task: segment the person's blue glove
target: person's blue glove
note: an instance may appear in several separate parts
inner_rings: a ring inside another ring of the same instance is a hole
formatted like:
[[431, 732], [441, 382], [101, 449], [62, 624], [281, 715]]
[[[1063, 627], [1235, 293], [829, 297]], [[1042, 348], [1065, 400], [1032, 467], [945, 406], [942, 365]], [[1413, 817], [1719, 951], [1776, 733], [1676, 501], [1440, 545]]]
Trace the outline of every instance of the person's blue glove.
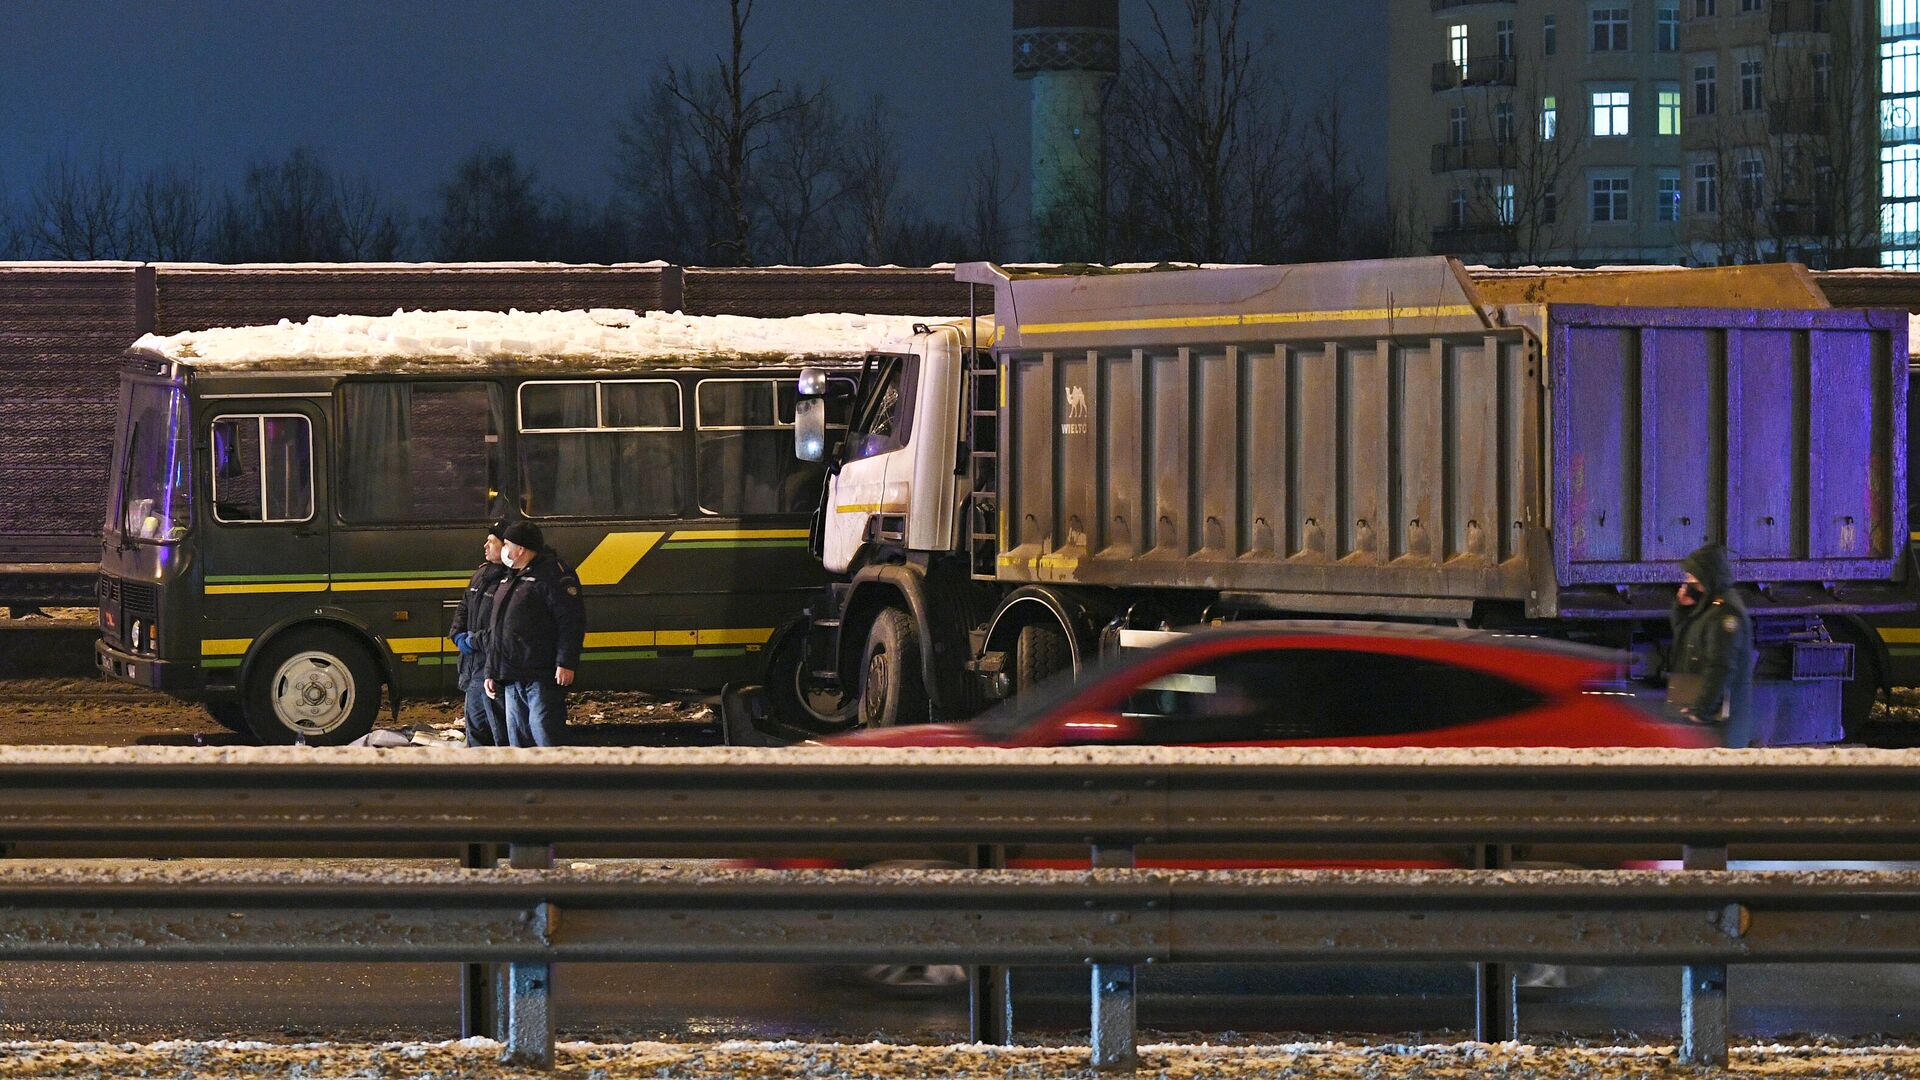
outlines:
[[457, 648], [462, 654], [471, 655], [476, 651], [472, 646], [470, 632], [463, 631], [454, 635], [452, 639]]

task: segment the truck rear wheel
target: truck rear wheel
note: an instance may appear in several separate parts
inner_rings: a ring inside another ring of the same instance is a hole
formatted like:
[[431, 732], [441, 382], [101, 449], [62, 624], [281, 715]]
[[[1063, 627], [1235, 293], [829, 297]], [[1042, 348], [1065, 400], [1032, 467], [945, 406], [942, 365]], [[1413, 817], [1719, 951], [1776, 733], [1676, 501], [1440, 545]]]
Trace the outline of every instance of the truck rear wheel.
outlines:
[[371, 732], [380, 703], [378, 671], [363, 647], [343, 633], [324, 629], [292, 631], [275, 641], [253, 662], [244, 695], [247, 723], [262, 745], [282, 745], [302, 741], [311, 745], [344, 745]]
[[886, 727], [924, 722], [928, 719], [929, 700], [922, 675], [921, 645], [914, 620], [906, 611], [890, 607], [879, 612], [870, 629], [861, 662], [858, 716], [861, 725], [867, 727]]
[[1014, 659], [1015, 676], [1014, 689], [1016, 694], [1024, 693], [1072, 666], [1071, 649], [1065, 634], [1058, 626], [1041, 623], [1034, 623], [1021, 628], [1015, 640]]

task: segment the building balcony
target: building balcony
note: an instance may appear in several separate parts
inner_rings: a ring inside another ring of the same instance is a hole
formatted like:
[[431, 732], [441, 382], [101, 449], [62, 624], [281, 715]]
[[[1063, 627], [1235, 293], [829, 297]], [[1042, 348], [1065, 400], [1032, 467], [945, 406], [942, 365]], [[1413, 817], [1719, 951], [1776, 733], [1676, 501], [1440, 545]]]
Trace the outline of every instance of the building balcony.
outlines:
[[1431, 171], [1437, 173], [1465, 170], [1492, 170], [1512, 168], [1516, 160], [1514, 143], [1488, 140], [1476, 140], [1463, 143], [1437, 143], [1432, 146]]
[[1510, 7], [1514, 6], [1517, 0], [1430, 0], [1431, 11], [1437, 14], [1461, 7], [1487, 5], [1498, 5]]
[[1818, 0], [1772, 0], [1769, 12], [1769, 32], [1774, 35], [1797, 33], [1824, 33], [1828, 32], [1829, 4]]
[[1832, 119], [1832, 111], [1828, 101], [1812, 98], [1788, 98], [1768, 101], [1768, 130], [1771, 135], [1807, 135], [1827, 131]]
[[1516, 79], [1516, 62], [1514, 57], [1492, 54], [1484, 56], [1471, 57], [1464, 63], [1445, 61], [1434, 63], [1432, 71], [1432, 90], [1438, 92], [1464, 87], [1487, 86], [1514, 86]]
[[1459, 224], [1434, 226], [1431, 231], [1430, 246], [1434, 254], [1452, 255], [1495, 254], [1511, 253], [1518, 248], [1514, 227], [1487, 220], [1470, 220]]

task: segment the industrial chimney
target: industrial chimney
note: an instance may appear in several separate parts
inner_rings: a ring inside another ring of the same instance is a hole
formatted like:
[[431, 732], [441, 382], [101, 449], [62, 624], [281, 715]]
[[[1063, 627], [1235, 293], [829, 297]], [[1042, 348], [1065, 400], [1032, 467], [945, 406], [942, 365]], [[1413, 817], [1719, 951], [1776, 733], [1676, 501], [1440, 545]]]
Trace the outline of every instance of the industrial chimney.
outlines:
[[1033, 258], [1054, 261], [1091, 261], [1098, 256], [1096, 229], [1101, 180], [1103, 108], [1108, 84], [1119, 68], [1118, 0], [1013, 0], [1013, 68], [1015, 76], [1030, 81], [1030, 169]]

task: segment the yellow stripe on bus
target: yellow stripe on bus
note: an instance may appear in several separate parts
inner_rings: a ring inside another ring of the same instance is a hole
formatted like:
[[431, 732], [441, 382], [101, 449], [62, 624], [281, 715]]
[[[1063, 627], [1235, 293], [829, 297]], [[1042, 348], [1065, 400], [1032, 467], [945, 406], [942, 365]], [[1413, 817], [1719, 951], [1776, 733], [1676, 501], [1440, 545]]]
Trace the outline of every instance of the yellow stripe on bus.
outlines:
[[763, 644], [770, 639], [774, 628], [735, 628], [733, 629], [705, 629], [696, 631], [700, 645], [722, 644]]
[[583, 647], [588, 648], [642, 647], [650, 647], [656, 644], [656, 634], [652, 631], [631, 631], [627, 632], [589, 632], [584, 635]]
[[390, 649], [397, 654], [438, 654], [452, 652], [457, 649], [449, 639], [442, 637], [397, 638], [390, 637], [386, 641]]
[[201, 653], [202, 657], [244, 655], [253, 639], [247, 638], [237, 639], [202, 639], [201, 644]]
[[618, 584], [633, 568], [666, 534], [658, 531], [641, 532], [612, 532], [603, 537], [576, 569], [576, 574], [581, 584], [587, 586], [604, 586]]
[[334, 592], [389, 591], [440, 589], [464, 589], [470, 581], [465, 578], [437, 579], [359, 580], [334, 582], [331, 587]]
[[836, 507], [836, 513], [904, 513], [907, 508], [905, 504], [891, 504], [877, 503], [875, 504], [844, 504]]
[[1327, 322], [1367, 321], [1408, 318], [1478, 317], [1477, 308], [1465, 305], [1440, 305], [1321, 311], [1257, 313], [1234, 315], [1153, 318], [1030, 324], [1019, 326], [1022, 335], [1213, 327], [1226, 327]]
[[1890, 643], [1920, 643], [1920, 628], [1910, 628], [1880, 627], [1877, 630], [1883, 641]]
[[208, 595], [235, 595], [326, 592], [329, 588], [328, 582], [284, 582], [249, 584], [233, 584], [205, 585], [204, 592]]

